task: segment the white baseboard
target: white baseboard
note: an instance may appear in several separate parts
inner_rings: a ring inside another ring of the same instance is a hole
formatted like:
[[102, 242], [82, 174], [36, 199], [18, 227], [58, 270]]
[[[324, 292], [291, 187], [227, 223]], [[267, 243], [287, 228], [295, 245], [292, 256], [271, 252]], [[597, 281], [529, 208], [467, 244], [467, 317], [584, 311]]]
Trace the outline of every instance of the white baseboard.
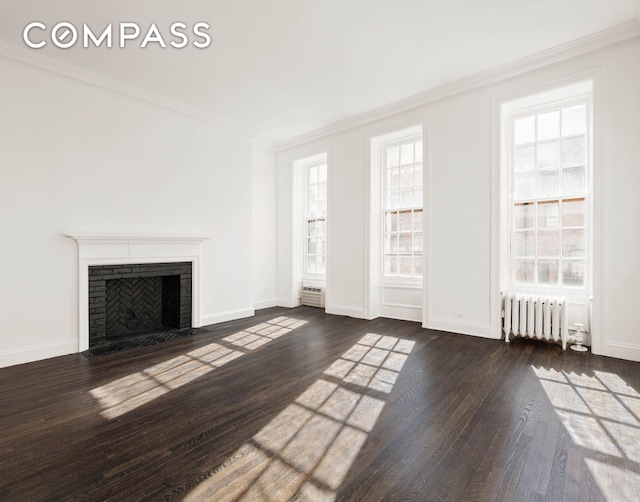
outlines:
[[200, 319], [200, 326], [205, 326], [238, 319], [250, 317], [254, 316], [255, 312], [253, 307], [248, 307], [246, 308], [229, 311], [203, 316]]
[[277, 302], [276, 306], [288, 308], [293, 308], [297, 307], [301, 305], [300, 301], [300, 297], [293, 300], [289, 299], [281, 299], [283, 298], [275, 300]]
[[271, 300], [267, 300], [258, 302], [253, 305], [254, 310], [258, 310], [268, 308], [274, 307], [278, 306], [278, 302], [275, 298]]
[[361, 319], [367, 319], [364, 309], [360, 308], [356, 308], [349, 306], [344, 306], [332, 304], [333, 305], [326, 305], [325, 312], [329, 314], [346, 316]]
[[444, 331], [460, 334], [475, 336], [493, 339], [500, 339], [495, 334], [490, 325], [487, 325], [475, 323], [468, 323], [442, 319], [431, 319], [422, 327], [429, 329]]
[[422, 322], [422, 308], [408, 305], [390, 304], [384, 304], [379, 306], [378, 313], [380, 317], [417, 322]]
[[602, 355], [631, 361], [640, 362], [640, 345], [611, 341], [605, 341]]
[[8, 351], [0, 352], [0, 367], [5, 367], [32, 362], [59, 356], [76, 353], [78, 352], [78, 340], [70, 341], [27, 347]]

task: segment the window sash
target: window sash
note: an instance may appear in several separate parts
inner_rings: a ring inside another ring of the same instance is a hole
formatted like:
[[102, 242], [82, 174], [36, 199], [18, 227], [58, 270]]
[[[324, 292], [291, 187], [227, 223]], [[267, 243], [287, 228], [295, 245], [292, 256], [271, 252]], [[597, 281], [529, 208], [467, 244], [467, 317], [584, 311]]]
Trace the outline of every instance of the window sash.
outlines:
[[[589, 99], [579, 98], [536, 107], [510, 115], [508, 153], [509, 157], [510, 217], [510, 281], [520, 289], [545, 292], [586, 291], [589, 286], [590, 240], [590, 144], [591, 138]], [[578, 127], [576, 121], [568, 125], [564, 123], [578, 107], [584, 107], [583, 125]], [[517, 185], [519, 175], [534, 182], [530, 193], [524, 193]], [[581, 170], [577, 177], [582, 186], [578, 191], [576, 183], [566, 183], [564, 178]], [[581, 163], [576, 161], [575, 145], [584, 137]], [[526, 125], [517, 132], [517, 120]], [[516, 141], [519, 134], [530, 141]], [[533, 119], [533, 137], [528, 129]], [[525, 149], [532, 157], [520, 155]], [[566, 142], [574, 151], [565, 147]], [[554, 122], [557, 113], [557, 127]]]
[[327, 180], [327, 162], [325, 158], [305, 164], [304, 169], [304, 239], [303, 260], [304, 276], [308, 277], [317, 276], [324, 276], [326, 272], [326, 234], [328, 189]]
[[382, 228], [382, 274], [385, 279], [406, 280], [417, 280], [423, 278], [423, 174], [422, 141], [421, 135], [414, 135], [381, 145], [383, 214]]

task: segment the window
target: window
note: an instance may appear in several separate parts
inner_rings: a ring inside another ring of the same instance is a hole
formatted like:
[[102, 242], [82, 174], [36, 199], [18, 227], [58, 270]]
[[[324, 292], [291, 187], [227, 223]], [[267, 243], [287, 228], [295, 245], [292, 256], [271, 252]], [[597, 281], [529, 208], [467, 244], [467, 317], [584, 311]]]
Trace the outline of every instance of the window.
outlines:
[[423, 148], [421, 135], [414, 135], [383, 144], [381, 155], [382, 169], [384, 226], [383, 233], [383, 274], [385, 278], [421, 278], [423, 273], [423, 161], [422, 156]]
[[508, 167], [509, 215], [510, 282], [514, 286], [546, 291], [589, 288], [590, 187], [590, 93], [575, 95], [543, 104], [512, 110], [507, 117], [508, 129], [506, 155]]
[[327, 182], [327, 155], [320, 155], [306, 160], [303, 165], [305, 193], [304, 216], [304, 234], [305, 238], [304, 253], [304, 276], [324, 275], [326, 271], [326, 264]]

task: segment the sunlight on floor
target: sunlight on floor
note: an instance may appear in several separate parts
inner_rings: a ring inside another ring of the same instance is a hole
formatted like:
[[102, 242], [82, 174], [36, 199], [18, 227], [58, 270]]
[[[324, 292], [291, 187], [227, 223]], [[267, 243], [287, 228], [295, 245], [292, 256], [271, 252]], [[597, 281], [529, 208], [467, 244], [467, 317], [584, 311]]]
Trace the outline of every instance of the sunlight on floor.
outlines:
[[[640, 492], [640, 394], [617, 375], [599, 371], [593, 371], [593, 376], [571, 373], [549, 369], [532, 367], [556, 412], [575, 445], [583, 449], [582, 453], [584, 460], [598, 485], [603, 496], [607, 501], [636, 501]], [[609, 461], [603, 463], [603, 457]]]
[[[229, 336], [219, 343], [212, 343], [158, 364], [139, 372], [132, 374], [91, 390], [91, 395], [98, 402], [103, 418], [114, 419], [196, 379], [213, 370], [305, 324], [306, 321], [281, 316]], [[228, 345], [236, 347], [231, 349]]]
[[367, 334], [330, 366], [311, 386], [244, 445], [227, 461], [213, 471], [212, 477], [201, 484], [189, 494], [188, 500], [245, 501], [305, 500], [322, 501], [333, 501], [339, 487], [376, 422], [415, 342], [388, 336]]

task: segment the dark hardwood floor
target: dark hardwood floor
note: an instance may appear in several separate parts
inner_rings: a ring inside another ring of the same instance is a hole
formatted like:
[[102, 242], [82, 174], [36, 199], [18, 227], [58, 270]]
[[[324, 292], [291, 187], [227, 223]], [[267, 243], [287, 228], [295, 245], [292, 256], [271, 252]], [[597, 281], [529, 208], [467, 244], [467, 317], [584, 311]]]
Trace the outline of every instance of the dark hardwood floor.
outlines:
[[425, 330], [415, 323], [383, 319], [365, 321], [324, 314], [320, 309], [304, 307], [293, 309], [265, 309], [252, 318], [209, 327], [191, 337], [89, 360], [76, 354], [0, 370], [0, 500], [121, 500], [282, 500], [551, 501], [640, 500], [640, 364], [562, 350], [558, 346], [526, 340], [503, 342]]

